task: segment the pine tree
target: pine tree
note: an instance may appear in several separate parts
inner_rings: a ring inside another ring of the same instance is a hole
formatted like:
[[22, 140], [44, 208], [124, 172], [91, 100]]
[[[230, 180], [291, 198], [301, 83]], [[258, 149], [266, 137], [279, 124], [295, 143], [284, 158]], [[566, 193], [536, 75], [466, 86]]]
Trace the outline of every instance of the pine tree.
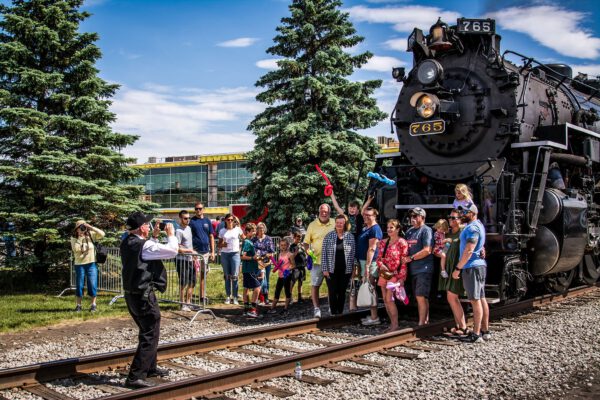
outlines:
[[251, 215], [260, 214], [266, 205], [269, 209], [267, 223], [273, 232], [282, 233], [291, 225], [293, 216], [299, 214], [316, 213], [319, 204], [326, 200], [323, 193], [324, 181], [313, 166], [318, 163], [331, 180], [336, 196], [341, 204], [353, 189], [361, 163], [372, 160], [377, 150], [375, 141], [359, 134], [355, 130], [371, 127], [386, 116], [377, 106], [372, 93], [382, 85], [380, 80], [353, 82], [345, 78], [368, 61], [373, 55], [368, 52], [355, 55], [348, 54], [349, 49], [364, 40], [358, 36], [347, 14], [340, 11], [341, 0], [294, 0], [290, 6], [291, 16], [283, 18], [273, 45], [266, 52], [283, 58], [277, 63], [279, 68], [261, 77], [255, 85], [266, 89], [256, 98], [267, 105], [265, 111], [257, 115], [248, 127], [256, 136], [254, 149], [248, 155], [248, 168], [256, 175], [245, 191], [251, 205]]
[[100, 79], [95, 64], [101, 57], [100, 49], [94, 44], [98, 39], [97, 33], [79, 33], [79, 24], [90, 15], [79, 10], [84, 0], [14, 0], [12, 6], [1, 5], [3, 18], [0, 22], [0, 223], [15, 224], [18, 244], [28, 256], [24, 261], [39, 282], [45, 282], [49, 266], [67, 264], [70, 239], [75, 219], [82, 218], [106, 230], [123, 226], [122, 216], [135, 209], [148, 209], [141, 201], [142, 190], [140, 186], [120, 185], [137, 177], [140, 173], [126, 164], [133, 162], [119, 151], [134, 143], [137, 137], [113, 132], [109, 124], [115, 120], [115, 115], [109, 111], [110, 99], [119, 87]]

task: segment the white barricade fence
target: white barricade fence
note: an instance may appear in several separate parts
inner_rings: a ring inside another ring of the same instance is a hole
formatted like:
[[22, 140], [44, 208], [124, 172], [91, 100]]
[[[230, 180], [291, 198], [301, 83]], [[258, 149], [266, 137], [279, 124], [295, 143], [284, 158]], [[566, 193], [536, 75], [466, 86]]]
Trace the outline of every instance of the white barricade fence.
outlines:
[[[106, 262], [102, 264], [97, 264], [98, 270], [98, 283], [97, 290], [100, 291], [115, 293], [122, 295], [123, 293], [120, 252], [119, 248], [107, 248], [108, 253]], [[74, 265], [74, 259], [71, 252], [70, 257], [70, 280], [69, 287], [64, 289], [57, 297], [61, 297], [66, 292], [70, 290], [75, 290], [77, 285], [76, 278], [76, 271]], [[87, 290], [87, 286], [84, 284], [84, 290]]]

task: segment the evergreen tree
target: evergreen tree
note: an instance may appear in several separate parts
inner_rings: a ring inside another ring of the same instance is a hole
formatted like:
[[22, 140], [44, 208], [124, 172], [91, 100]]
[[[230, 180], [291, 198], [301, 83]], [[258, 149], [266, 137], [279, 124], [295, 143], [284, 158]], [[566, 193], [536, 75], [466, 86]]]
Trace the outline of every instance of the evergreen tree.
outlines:
[[294, 0], [290, 6], [291, 16], [282, 19], [272, 46], [266, 52], [283, 58], [278, 62], [279, 68], [261, 77], [255, 85], [266, 89], [256, 98], [267, 105], [265, 111], [257, 115], [248, 128], [256, 134], [255, 147], [248, 155], [248, 167], [256, 175], [245, 191], [252, 206], [251, 215], [259, 214], [268, 205], [269, 211], [267, 222], [273, 232], [282, 233], [291, 225], [293, 216], [302, 213], [316, 213], [319, 204], [325, 200], [323, 189], [325, 185], [323, 178], [316, 172], [314, 164], [319, 164], [331, 181], [336, 195], [341, 205], [353, 188], [361, 163], [372, 160], [378, 149], [375, 141], [354, 131], [371, 127], [386, 116], [376, 105], [373, 92], [382, 85], [380, 80], [353, 82], [345, 78], [366, 63], [373, 55], [368, 52], [351, 56], [347, 51], [364, 39], [357, 35], [347, 13], [340, 12], [341, 0]]
[[141, 186], [119, 185], [136, 177], [140, 173], [126, 164], [134, 161], [119, 153], [123, 148], [134, 143], [137, 137], [113, 132], [109, 124], [115, 120], [115, 115], [109, 111], [110, 99], [119, 87], [99, 78], [95, 63], [102, 55], [95, 43], [98, 39], [97, 33], [79, 33], [79, 24], [90, 15], [79, 10], [84, 0], [14, 0], [12, 6], [0, 6], [3, 18], [0, 22], [0, 223], [13, 223], [16, 228], [18, 244], [29, 256], [24, 259], [38, 281], [44, 282], [50, 265], [65, 265], [68, 260], [69, 240], [76, 219], [83, 218], [105, 230], [123, 226], [122, 216], [135, 209], [148, 209], [140, 200], [143, 193]]

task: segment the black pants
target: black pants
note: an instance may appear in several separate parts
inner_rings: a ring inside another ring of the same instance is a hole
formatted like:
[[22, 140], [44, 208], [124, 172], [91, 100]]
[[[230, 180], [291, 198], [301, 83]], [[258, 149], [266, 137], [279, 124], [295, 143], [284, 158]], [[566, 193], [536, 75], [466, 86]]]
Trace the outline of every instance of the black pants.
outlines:
[[332, 273], [326, 281], [328, 287], [329, 299], [329, 303], [332, 315], [342, 314], [344, 309], [345, 302], [346, 292], [351, 276], [351, 274], [339, 273]]
[[289, 276], [285, 278], [279, 277], [277, 281], [276, 286], [274, 298], [278, 300], [280, 298], [281, 290], [284, 289], [286, 299], [290, 299], [292, 297], [291, 292], [292, 278], [293, 278], [291, 273]]
[[125, 294], [125, 299], [129, 312], [139, 329], [138, 340], [138, 346], [130, 367], [128, 378], [131, 380], [143, 379], [147, 377], [148, 372], [156, 370], [157, 362], [157, 350], [159, 339], [161, 314], [155, 294], [151, 292], [147, 300], [143, 300], [142, 295]]

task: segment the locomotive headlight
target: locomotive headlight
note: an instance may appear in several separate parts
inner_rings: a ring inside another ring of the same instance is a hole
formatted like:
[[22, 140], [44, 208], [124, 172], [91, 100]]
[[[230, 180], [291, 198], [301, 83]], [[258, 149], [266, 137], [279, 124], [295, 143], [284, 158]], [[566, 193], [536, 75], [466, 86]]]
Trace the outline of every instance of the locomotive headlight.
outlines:
[[423, 85], [430, 85], [442, 79], [443, 77], [443, 69], [441, 65], [438, 61], [431, 59], [427, 59], [420, 64], [417, 70], [417, 78], [419, 82]]
[[410, 104], [414, 107], [419, 115], [423, 118], [428, 119], [434, 115], [438, 107], [439, 103], [439, 99], [435, 95], [423, 92], [417, 92], [411, 97]]

